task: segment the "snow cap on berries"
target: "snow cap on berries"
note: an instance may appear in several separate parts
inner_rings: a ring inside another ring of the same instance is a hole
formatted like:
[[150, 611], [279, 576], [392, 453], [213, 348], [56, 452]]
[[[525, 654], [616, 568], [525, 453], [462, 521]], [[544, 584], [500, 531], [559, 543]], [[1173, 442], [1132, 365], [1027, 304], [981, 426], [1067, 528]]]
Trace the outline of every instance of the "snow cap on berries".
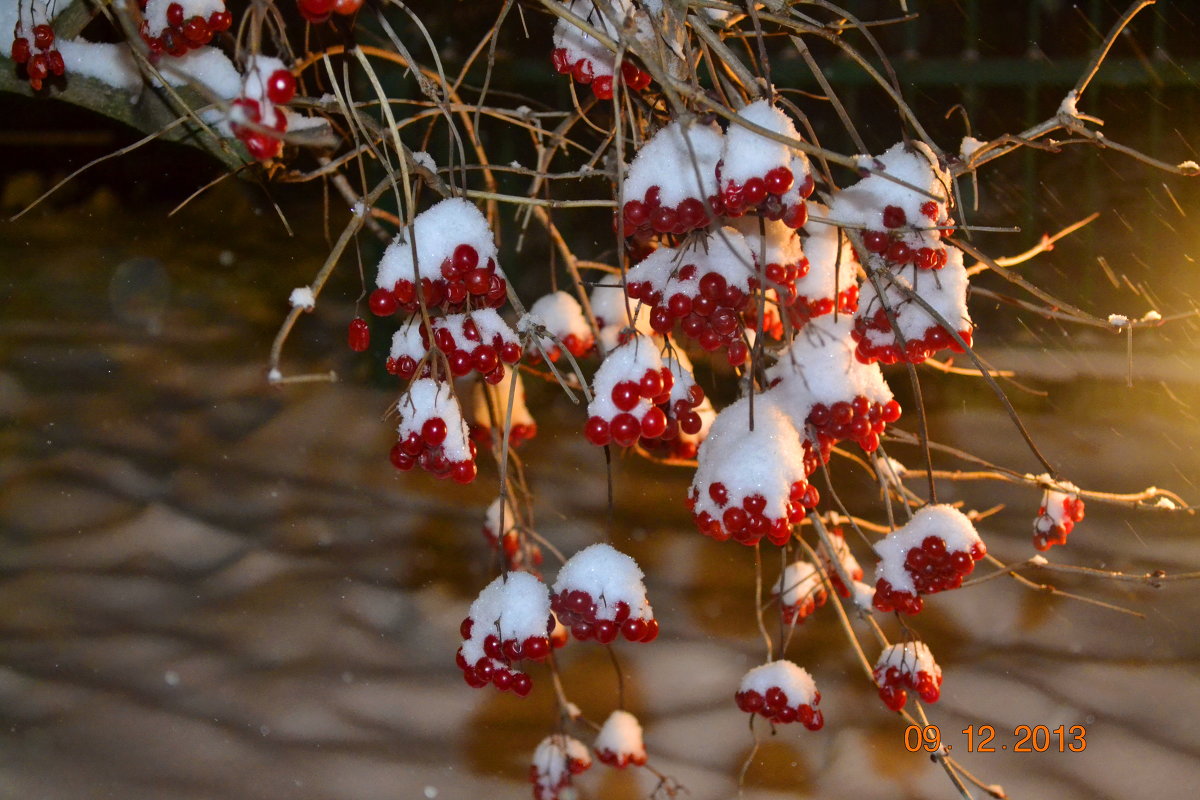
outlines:
[[[960, 249], [946, 246], [947, 260], [945, 266], [935, 271], [922, 270], [911, 264], [889, 274], [881, 274], [877, 279], [883, 292], [882, 299], [870, 282], [863, 282], [857, 317], [860, 322], [858, 329], [862, 335], [861, 350], [868, 344], [876, 348], [888, 345], [899, 346], [899, 341], [885, 316], [878, 327], [863, 323], [876, 317], [886, 306], [891, 308], [906, 342], [928, 341], [931, 330], [945, 328], [921, 303], [909, 298], [896, 284], [917, 295], [970, 344], [972, 323], [967, 307], [968, 278]], [[947, 335], [944, 346], [960, 349]], [[941, 348], [931, 344], [926, 349], [931, 352]]]
[[644, 744], [642, 727], [635, 716], [625, 710], [615, 710], [609, 715], [593, 743], [593, 747], [598, 757], [602, 762], [618, 768], [623, 768], [630, 764], [641, 765], [646, 763], [647, 756]]
[[[803, 244], [809, 267], [808, 272], [796, 281], [797, 294], [808, 299], [810, 303], [825, 298], [831, 299], [852, 292], [856, 298], [858, 293], [856, 271], [857, 263], [850, 240], [837, 226], [809, 218], [803, 229], [807, 235]], [[811, 200], [807, 202], [811, 212], [823, 216], [829, 213], [827, 208]]]
[[604, 543], [597, 543], [579, 551], [562, 566], [553, 585], [553, 594], [560, 595], [570, 591], [582, 591], [588, 593], [597, 607], [595, 614], [595, 620], [614, 620], [617, 615], [617, 603], [624, 603], [629, 607], [629, 618], [648, 620], [653, 618], [653, 611], [648, 601], [643, 572], [633, 558]]
[[814, 405], [819, 403], [828, 407], [839, 402], [851, 402], [856, 397], [864, 397], [872, 403], [884, 405], [894, 398], [877, 364], [863, 364], [854, 357], [855, 345], [851, 337], [852, 319], [841, 315], [836, 321], [833, 317], [823, 317], [813, 321], [798, 333], [789, 348], [779, 355], [778, 362], [767, 371], [768, 383], [778, 382], [771, 392], [780, 406], [789, 413], [797, 427], [802, 428]]
[[524, 334], [540, 326], [557, 339], [557, 343], [547, 336], [540, 336], [542, 346], [548, 351], [563, 345], [575, 356], [579, 356], [589, 350], [594, 337], [590, 326], [577, 299], [567, 292], [559, 290], [541, 297], [530, 307], [526, 315], [517, 324], [518, 331]]
[[[627, 283], [646, 283], [666, 298], [678, 292], [693, 297], [701, 295], [700, 280], [705, 274], [716, 273], [723, 278], [727, 286], [735, 286], [745, 294], [750, 291], [750, 281], [754, 276], [754, 256], [741, 233], [734, 228], [727, 226], [712, 232], [704, 238], [692, 241], [680, 249], [660, 247], [632, 268], [627, 275]], [[694, 265], [696, 269], [685, 272], [684, 267]]]
[[662, 129], [643, 145], [632, 162], [623, 185], [622, 203], [631, 200], [641, 201], [652, 187], [659, 187], [659, 199], [662, 205], [672, 207], [691, 197], [703, 201], [716, 194], [717, 184], [715, 168], [723, 147], [723, 135], [718, 127], [690, 119], [674, 121]]
[[[517, 521], [512, 507], [505, 498], [497, 497], [488, 508], [485, 515], [484, 532], [489, 540], [496, 542], [517, 529]], [[503, 515], [503, 524], [500, 522]]]
[[[649, 337], [635, 337], [610, 351], [595, 373], [592, 383], [593, 398], [588, 407], [589, 417], [599, 417], [609, 420], [624, 412], [616, 406], [612, 396], [612, 389], [619, 383], [629, 381], [638, 382], [648, 370], [661, 371], [664, 365], [660, 355], [657, 342]], [[650, 398], [639, 397], [632, 412], [639, 420], [653, 405]]]
[[874, 672], [877, 684], [882, 687], [886, 671], [889, 667], [895, 667], [904, 675], [915, 675], [921, 672], [927, 673], [940, 681], [942, 670], [935, 660], [927, 644], [920, 641], [911, 641], [898, 644], [894, 644], [884, 649], [877, 660]]
[[775, 722], [784, 724], [799, 721], [811, 730], [819, 730], [824, 724], [823, 714], [817, 709], [820, 699], [813, 677], [805, 670], [788, 660], [777, 660], [752, 669], [743, 676], [735, 699], [740, 709], [749, 713], [757, 713]]
[[[1083, 521], [1085, 514], [1085, 506], [1083, 500], [1079, 498], [1079, 488], [1070, 482], [1058, 481], [1052, 489], [1048, 487], [1044, 490], [1038, 515], [1034, 522], [1033, 544], [1039, 550], [1046, 550], [1055, 544], [1065, 545], [1068, 537], [1077, 522]], [[1044, 474], [1038, 478], [1044, 481], [1050, 481], [1050, 475]]]
[[[877, 159], [863, 158], [863, 165], [885, 174], [871, 174], [835, 195], [830, 208], [831, 216], [841, 224], [876, 229], [884, 228], [883, 212], [888, 205], [902, 210], [908, 223], [916, 223], [923, 218], [944, 219], [949, 202], [952, 183], [949, 173], [941, 167], [937, 155], [924, 143], [913, 140], [895, 144]], [[921, 206], [928, 202], [935, 202], [939, 208], [935, 216], [924, 213]]]
[[545, 584], [535, 576], [526, 572], [507, 572], [495, 579], [484, 588], [470, 606], [468, 617], [472, 622], [469, 635], [462, 644], [461, 653], [467, 664], [473, 665], [486, 656], [485, 641], [490, 634], [503, 641], [511, 640], [520, 643], [532, 638], [545, 637], [550, 616], [549, 592]]
[[778, 598], [785, 623], [801, 622], [817, 608], [826, 602], [827, 596], [820, 574], [812, 564], [806, 561], [797, 561], [787, 565], [772, 589], [772, 595]]
[[[432, 280], [440, 279], [442, 262], [452, 258], [456, 247], [463, 243], [474, 247], [481, 264], [498, 256], [492, 232], [485, 217], [474, 204], [462, 198], [447, 198], [418, 215], [411, 226], [402, 230], [386, 249], [378, 267], [377, 287], [390, 290], [399, 281], [410, 281], [414, 280], [412, 237], [416, 238], [416, 253], [420, 277]], [[495, 273], [502, 275], [498, 265]]]
[[[887, 596], [898, 595], [902, 604], [917, 601], [906, 609], [908, 614], [921, 610], [919, 594], [927, 594], [958, 586], [963, 576], [973, 570], [975, 562], [987, 552], [971, 520], [959, 510], [949, 505], [927, 505], [918, 510], [907, 523], [875, 544], [874, 549], [881, 558], [876, 567], [876, 607], [896, 605]], [[922, 549], [921, 559], [909, 553]], [[928, 544], [936, 545], [936, 559]], [[963, 562], [958, 567], [953, 564], [955, 560]]]
[[[721, 174], [722, 180], [743, 184], [748, 178], [765, 176], [770, 170], [779, 167], [788, 168], [798, 152], [775, 139], [769, 138], [735, 121], [729, 123], [723, 148]], [[800, 136], [790, 118], [781, 110], [764, 99], [752, 103], [737, 111], [737, 118], [792, 140], [800, 140]]]
[[581, 742], [564, 734], [554, 734], [542, 740], [535, 750], [530, 769], [530, 778], [534, 786], [534, 800], [558, 800], [563, 789], [569, 786], [573, 775], [581, 773], [591, 766], [591, 757], [586, 746]]

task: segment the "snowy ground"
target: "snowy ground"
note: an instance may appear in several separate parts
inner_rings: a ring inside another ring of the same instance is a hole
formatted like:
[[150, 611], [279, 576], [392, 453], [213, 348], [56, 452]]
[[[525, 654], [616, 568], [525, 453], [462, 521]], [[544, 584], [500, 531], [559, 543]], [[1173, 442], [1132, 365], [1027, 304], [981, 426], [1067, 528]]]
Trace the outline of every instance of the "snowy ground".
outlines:
[[[33, 225], [1, 244], [9, 273], [0, 340], [0, 798], [149, 798], [238, 800], [529, 797], [525, 773], [532, 747], [554, 726], [548, 677], [534, 671], [535, 691], [526, 701], [466, 687], [453, 663], [459, 620], [491, 568], [478, 530], [494, 473], [465, 489], [392, 474], [386, 460], [388, 394], [358, 379], [279, 392], [264, 387], [263, 366], [271, 319], [284, 309], [286, 277], [244, 288], [245, 274], [267, 274], [268, 255], [251, 247], [235, 253], [243, 271], [220, 268], [215, 245], [198, 241], [186, 256], [164, 249], [171, 230], [133, 242], [109, 230], [87, 245]], [[1017, 798], [1191, 798], [1200, 780], [1200, 646], [1195, 631], [1200, 585], [1178, 583], [1161, 590], [1055, 578], [1062, 587], [1139, 610], [1145, 619], [1038, 595], [1001, 580], [931, 603], [917, 623], [946, 670], [943, 699], [930, 712], [967, 768]], [[620, 647], [628, 707], [643, 718], [652, 765], [685, 783], [693, 800], [735, 796], [737, 770], [753, 741], [731, 699], [739, 675], [763, 657], [751, 616], [753, 573], [750, 551], [697, 536], [681, 506], [686, 475], [625, 463], [618, 468], [614, 543], [640, 558], [664, 633], [655, 645]], [[827, 608], [800, 630], [789, 654], [812, 671], [822, 691], [827, 729], [766, 734], [746, 783], [746, 797], [954, 797], [949, 781], [925, 758], [904, 751], [901, 727], [866, 687]], [[1174, 484], [1194, 499], [1200, 431], [1110, 405], [1101, 405], [1102, 424], [1076, 434], [1048, 415], [1028, 414], [1034, 434], [1077, 483], [1115, 489]], [[573, 433], [583, 418], [560, 401], [561, 423], [547, 418], [529, 459], [541, 532], [569, 553], [596, 538], [607, 524], [602, 458]], [[1181, 571], [1200, 566], [1195, 523], [1089, 510], [1089, 518], [1052, 560], [1118, 569]], [[564, 659], [567, 691], [592, 717], [602, 717], [616, 699], [613, 672], [595, 646], [572, 645]], [[981, 410], [966, 425], [947, 415], [934, 420], [935, 434], [1022, 466], [1024, 456], [1001, 415]], [[1086, 725], [1084, 752], [1013, 754], [1015, 726]], [[354, 360], [341, 356], [341, 308], [304, 329], [317, 364], [353, 370]], [[645, 796], [655, 781], [597, 767], [579, 782], [588, 798]], [[988, 540], [1002, 558], [1029, 555], [1026, 525], [1004, 522]], [[995, 725], [997, 753], [967, 755], [963, 727]], [[1027, 495], [972, 486], [958, 494], [980, 505], [1037, 502]], [[135, 254], [161, 258], [163, 267], [127, 267]]]

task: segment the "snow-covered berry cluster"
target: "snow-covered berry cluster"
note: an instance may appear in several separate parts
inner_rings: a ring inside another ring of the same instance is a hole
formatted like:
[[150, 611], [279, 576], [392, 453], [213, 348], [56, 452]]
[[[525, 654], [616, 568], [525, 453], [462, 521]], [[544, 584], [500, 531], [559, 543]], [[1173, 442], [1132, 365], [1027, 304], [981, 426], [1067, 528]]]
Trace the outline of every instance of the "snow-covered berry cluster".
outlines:
[[1048, 488], [1044, 490], [1040, 508], [1034, 522], [1033, 544], [1037, 550], [1044, 551], [1055, 545], [1064, 545], [1075, 524], [1083, 520], [1085, 515], [1085, 505], [1078, 495], [1078, 488], [1069, 483], [1061, 482], [1053, 489]]
[[634, 559], [605, 544], [594, 544], [578, 552], [563, 565], [553, 586], [550, 607], [561, 622], [568, 627], [576, 639], [582, 641], [593, 639], [602, 644], [610, 644], [620, 635], [631, 642], [651, 642], [658, 636], [659, 626], [648, 600], [641, 570]]
[[469, 313], [447, 315], [433, 318], [433, 341], [446, 357], [452, 375], [459, 378], [476, 371], [487, 383], [495, 385], [502, 381], [506, 373], [504, 365], [514, 365], [521, 359], [520, 340], [493, 308], [481, 308]]
[[[794, 284], [795, 298], [788, 306], [788, 316], [794, 328], [802, 328], [809, 319], [834, 313], [853, 314], [859, 307], [859, 286], [856, 274], [858, 262], [849, 239], [840, 228], [811, 218], [803, 227], [803, 247], [808, 265], [807, 271], [798, 277]], [[813, 210], [825, 215], [829, 212], [824, 206], [808, 201]]]
[[554, 734], [542, 740], [535, 750], [529, 773], [535, 800], [559, 800], [564, 790], [569, 787], [573, 776], [582, 773], [591, 767], [592, 761], [587, 747], [580, 741], [564, 734]]
[[463, 672], [465, 681], [473, 687], [480, 688], [490, 683], [503, 691], [511, 690], [520, 697], [526, 696], [533, 686], [528, 675], [515, 669], [514, 664], [522, 660], [542, 661], [549, 653], [551, 646], [548, 637], [554, 626], [547, 588], [535, 575], [524, 572], [508, 572], [495, 579], [476, 597], [459, 629], [464, 642], [456, 654], [456, 663]]
[[[834, 196], [829, 212], [840, 224], [863, 229], [861, 239], [872, 281], [862, 286], [854, 333], [858, 346], [856, 354], [863, 361], [920, 363], [940, 349], [962, 350], [952, 333], [970, 344], [971, 321], [966, 309], [967, 278], [961, 252], [942, 241], [952, 232], [953, 222], [949, 216], [951, 180], [934, 152], [921, 142], [900, 142], [872, 161], [873, 173]], [[930, 305], [936, 316], [924, 307]], [[924, 304], [912, 299], [915, 294]]]
[[767, 100], [759, 100], [744, 107], [737, 113], [738, 121], [731, 123], [725, 137], [721, 158], [715, 169], [719, 192], [709, 200], [714, 213], [735, 218], [748, 213], [757, 214], [767, 219], [782, 221], [787, 228], [798, 229], [807, 221], [806, 198], [812, 194], [814, 184], [807, 157], [800, 151], [748, 127], [753, 125], [777, 136], [792, 140], [801, 139], [790, 118]]
[[624, 768], [629, 765], [641, 766], [647, 762], [647, 756], [644, 744], [642, 727], [635, 716], [626, 711], [618, 709], [612, 712], [606, 720], [593, 743], [593, 747], [598, 758], [602, 762], [616, 768]]
[[710, 221], [708, 199], [717, 193], [716, 166], [723, 150], [724, 138], [718, 126], [692, 122], [674, 121], [660, 130], [638, 150], [623, 184], [622, 211], [625, 235], [682, 234], [708, 225]]
[[139, 28], [141, 37], [153, 54], [164, 54], [177, 57], [208, 44], [216, 34], [229, 30], [233, 21], [233, 14], [225, 8], [225, 0], [138, 0], [144, 16]]
[[[612, 100], [616, 78], [616, 56], [608, 50], [594, 37], [565, 18], [558, 18], [553, 37], [552, 64], [558, 73], [572, 76], [576, 83], [590, 85], [594, 95], [601, 100]], [[637, 9], [630, 0], [566, 0], [567, 9], [613, 40], [618, 39], [621, 26], [629, 19], [645, 33], [649, 33], [650, 27], [646, 13]], [[651, 84], [651, 76], [636, 65], [626, 53], [620, 67], [620, 79], [630, 91], [641, 91]]]
[[[65, 63], [62, 55], [55, 45], [56, 36], [47, 16], [45, 7], [30, 3], [27, 15], [18, 10], [17, 21], [14, 27], [10, 55], [13, 63], [24, 67], [25, 77], [33, 91], [41, 91], [44, 82], [52, 76], [61, 78], [65, 73]], [[29, 21], [29, 35], [26, 34], [26, 21]]]
[[782, 618], [785, 624], [794, 624], [801, 623], [819, 607], [824, 605], [827, 600], [827, 592], [822, 582], [820, 574], [813, 565], [805, 561], [797, 561], [787, 566], [772, 589], [772, 595], [779, 601]]
[[885, 381], [878, 365], [862, 363], [855, 359], [849, 318], [843, 317], [835, 321], [829, 318], [813, 322], [797, 333], [790, 347], [780, 355], [777, 363], [766, 372], [772, 393], [793, 418], [810, 431], [809, 438], [815, 437], [814, 448], [822, 453], [823, 461], [831, 446], [842, 440], [854, 440], [867, 452], [875, 451], [886, 425], [899, 419], [901, 410]]
[[743, 676], [735, 700], [739, 709], [745, 712], [758, 714], [777, 724], [786, 724], [798, 721], [810, 730], [815, 731], [824, 726], [824, 715], [818, 708], [820, 697], [813, 679], [807, 671], [790, 661], [778, 660], [752, 669]]
[[629, 300], [619, 284], [600, 284], [595, 287], [589, 296], [589, 301], [598, 331], [597, 345], [606, 353], [629, 340], [631, 336], [640, 335], [649, 336], [655, 334], [649, 323], [649, 309], [646, 305]]
[[[579, 358], [591, 351], [595, 344], [594, 335], [579, 303], [573, 296], [564, 291], [556, 291], [539, 298], [529, 309], [525, 317], [518, 321], [517, 328], [521, 334], [537, 334], [540, 345], [551, 362], [558, 362], [564, 348], [574, 357]], [[541, 360], [541, 349], [531, 341], [526, 357], [531, 364]], [[545, 336], [538, 332], [539, 328], [545, 331]]]
[[874, 605], [880, 611], [899, 611], [912, 615], [923, 608], [922, 596], [960, 587], [964, 577], [973, 571], [975, 563], [986, 554], [986, 547], [969, 519], [961, 511], [948, 505], [929, 505], [918, 510], [910, 521], [874, 545], [880, 559], [876, 568], [877, 581]]
[[509, 412], [510, 391], [512, 396], [511, 421], [509, 428], [509, 445], [516, 446], [537, 436], [537, 424], [526, 405], [524, 384], [519, 372], [515, 370], [508, 370], [501, 381], [494, 385], [487, 382], [474, 382], [470, 390], [468, 408], [470, 437], [479, 446], [489, 448], [499, 444], [504, 433], [505, 421]]
[[592, 384], [593, 398], [588, 407], [589, 416], [584, 429], [585, 436], [593, 445], [602, 446], [612, 443], [622, 447], [633, 446], [639, 439], [654, 440], [662, 436], [667, 428], [667, 418], [661, 406], [669, 402], [674, 378], [670, 369], [664, 365], [655, 342], [646, 336], [630, 340], [610, 352], [595, 373]]
[[369, 297], [370, 310], [377, 316], [388, 317], [400, 311], [410, 315], [420, 310], [422, 298], [428, 312], [458, 313], [476, 308], [500, 308], [507, 300], [507, 282], [497, 263], [497, 252], [492, 234], [486, 219], [473, 204], [462, 198], [449, 198], [439, 202], [417, 216], [412, 226], [401, 233], [386, 249], [378, 268], [376, 288]]
[[873, 674], [881, 699], [890, 710], [898, 711], [906, 705], [908, 689], [917, 692], [924, 702], [931, 703], [939, 700], [942, 681], [942, 671], [926, 644], [918, 641], [891, 645], [883, 650], [876, 663]]
[[650, 307], [650, 325], [657, 332], [664, 335], [678, 325], [682, 333], [696, 340], [707, 353], [724, 348], [729, 363], [735, 366], [745, 363], [750, 351], [743, 337], [743, 324], [740, 314], [750, 303], [752, 290], [759, 284], [753, 273], [753, 256], [742, 235], [732, 228], [725, 227], [680, 249], [661, 247], [631, 269], [627, 276], [627, 294]]
[[660, 406], [666, 416], [668, 426], [658, 439], [643, 442], [649, 451], [659, 456], [670, 459], [693, 459], [697, 455], [699, 444], [706, 436], [717, 415], [700, 385], [695, 380], [691, 361], [682, 349], [674, 348], [662, 358], [673, 379], [667, 402]]
[[296, 85], [293, 75], [278, 58], [255, 56], [247, 65], [241, 95], [232, 101], [229, 124], [230, 130], [245, 146], [250, 155], [257, 160], [266, 161], [278, 156], [282, 147], [281, 137], [288, 129], [288, 117], [282, 107], [291, 101], [295, 95]]
[[416, 465], [442, 479], [453, 478], [456, 482], [466, 484], [474, 480], [477, 471], [475, 462], [476, 446], [471, 440], [458, 403], [449, 384], [426, 378], [414, 381], [408, 392], [398, 403], [400, 422], [398, 429], [398, 440], [391, 450], [391, 461], [398, 470], [409, 471]]
[[749, 430], [750, 398], [743, 398], [720, 412], [699, 449], [699, 464], [689, 491], [688, 506], [700, 531], [719, 541], [734, 540], [749, 547], [765, 538], [781, 546], [791, 538], [791, 526], [801, 521], [819, 500], [819, 493], [806, 479], [816, 467], [815, 459], [788, 416], [768, 393], [755, 397], [753, 430]]
[[363, 4], [363, 0], [297, 0], [297, 7], [302, 17], [311, 24], [320, 24], [329, 20], [334, 13], [343, 16], [350, 16], [358, 12]]

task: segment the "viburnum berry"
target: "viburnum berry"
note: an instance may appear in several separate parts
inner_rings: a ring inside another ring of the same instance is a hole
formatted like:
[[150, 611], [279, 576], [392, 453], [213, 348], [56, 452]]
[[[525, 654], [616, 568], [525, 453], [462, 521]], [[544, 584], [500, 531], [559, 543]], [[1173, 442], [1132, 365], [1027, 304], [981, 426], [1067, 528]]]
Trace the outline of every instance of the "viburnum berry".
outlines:
[[[1084, 519], [1085, 513], [1084, 502], [1078, 496], [1078, 487], [1066, 482], [1057, 482], [1056, 488], [1045, 488], [1038, 514], [1034, 522], [1033, 543], [1036, 549], [1043, 551], [1055, 545], [1065, 545], [1068, 537], [1076, 524]], [[1042, 476], [1048, 480], [1050, 476]]]
[[298, 7], [301, 14], [308, 22], [318, 24], [327, 20], [332, 13], [335, 4], [335, 0], [298, 0]]
[[570, 786], [572, 777], [587, 770], [592, 764], [591, 757], [585, 745], [577, 740], [564, 734], [554, 734], [542, 740], [535, 750], [529, 772], [535, 800], [559, 800], [564, 790]]
[[346, 16], [352, 15], [358, 12], [361, 8], [363, 4], [363, 0], [335, 0], [333, 12], [339, 15]]
[[908, 690], [916, 691], [924, 702], [931, 703], [939, 700], [942, 681], [942, 671], [934, 659], [927, 645], [921, 641], [892, 645], [884, 649], [876, 663], [873, 674], [882, 701], [893, 711], [900, 711], [906, 704]]
[[31, 56], [31, 52], [29, 40], [23, 36], [14, 38], [11, 48], [11, 59], [18, 65], [26, 64], [29, 60]]
[[370, 329], [366, 321], [361, 318], [356, 318], [349, 324], [347, 339], [350, 349], [356, 352], [362, 352], [368, 349], [370, 342]]
[[910, 614], [918, 613], [923, 606], [922, 596], [957, 588], [987, 551], [972, 523], [962, 512], [948, 505], [930, 505], [919, 509], [905, 525], [889, 534], [874, 546], [880, 558], [876, 568], [877, 581], [874, 602], [875, 608], [885, 612], [895, 610]]
[[607, 718], [593, 743], [597, 758], [602, 762], [616, 768], [624, 768], [631, 764], [637, 766], [645, 765], [647, 758], [641, 725], [635, 716], [624, 710], [615, 710]]
[[792, 662], [784, 660], [778, 660], [752, 669], [743, 676], [735, 700], [739, 709], [745, 712], [760, 715], [776, 724], [788, 724], [798, 721], [810, 730], [815, 731], [823, 727], [825, 718], [819, 709], [820, 695], [810, 674]]
[[267, 79], [267, 95], [272, 103], [283, 105], [288, 103], [294, 98], [296, 87], [295, 79], [289, 71], [282, 69], [271, 72]]
[[606, 544], [594, 544], [578, 552], [562, 566], [553, 586], [549, 607], [578, 641], [594, 640], [602, 644], [611, 644], [619, 635], [632, 642], [650, 642], [657, 638], [659, 627], [647, 598], [641, 570], [635, 560]]

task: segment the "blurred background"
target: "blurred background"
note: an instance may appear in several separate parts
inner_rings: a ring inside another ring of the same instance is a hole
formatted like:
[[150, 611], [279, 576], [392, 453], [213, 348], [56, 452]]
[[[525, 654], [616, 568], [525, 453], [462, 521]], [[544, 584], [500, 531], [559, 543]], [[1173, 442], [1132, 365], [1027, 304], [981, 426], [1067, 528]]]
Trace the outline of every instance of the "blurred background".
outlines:
[[[364, 235], [291, 339], [284, 360], [290, 372], [337, 371], [339, 382], [272, 388], [265, 381], [267, 353], [292, 288], [310, 282], [347, 215], [316, 183], [279, 185], [229, 178], [170, 213], [223, 168], [182, 145], [154, 144], [91, 169], [19, 221], [0, 223], [0, 798], [405, 798], [528, 797], [528, 756], [557, 723], [548, 673], [535, 669], [528, 699], [466, 687], [452, 661], [466, 607], [496, 569], [479, 527], [498, 483], [494, 465], [466, 488], [391, 469], [392, 423], [383, 418], [397, 391], [378, 358], [346, 349], [345, 326], [362, 305], [358, 256], [369, 279], [381, 248]], [[946, 670], [942, 699], [929, 711], [967, 770], [1021, 798], [1191, 797], [1200, 778], [1200, 645], [1195, 634], [1200, 585], [1183, 581], [1161, 587], [1033, 573], [1033, 578], [1137, 612], [1137, 616], [1031, 591], [1005, 579], [932, 599], [913, 625]], [[585, 415], [553, 386], [526, 379], [540, 435], [523, 449], [540, 533], [568, 554], [606, 536], [641, 562], [664, 635], [653, 645], [618, 647], [627, 707], [642, 719], [653, 765], [701, 799], [731, 797], [754, 739], [731, 701], [737, 679], [764, 657], [754, 621], [753, 552], [700, 537], [682, 503], [690, 473], [617, 457], [610, 510], [604, 456], [579, 436]], [[1020, 382], [1003, 384], [1038, 444], [1069, 480], [1088, 488], [1122, 493], [1158, 484], [1200, 498], [1200, 349], [1194, 320], [1126, 336], [1068, 326], [996, 301], [972, 301], [980, 354]], [[1027, 150], [981, 170], [978, 195], [964, 182], [968, 221], [1021, 230], [977, 236], [987, 253], [1010, 255], [1096, 210], [1100, 219], [1019, 269], [1035, 283], [1097, 315], [1188, 314], [1200, 296], [1198, 185], [1113, 153], [1071, 145], [1058, 154]], [[968, 132], [981, 139], [1017, 132], [1053, 114], [1123, 2], [908, 2], [918, 21], [876, 29], [912, 105], [947, 151]], [[746, 797], [955, 797], [938, 767], [903, 748], [903, 728], [862, 678], [829, 607], [799, 629], [787, 654], [814, 674], [823, 695], [826, 729], [765, 731], [744, 782]], [[1162, 1], [1137, 17], [1080, 106], [1106, 121], [1105, 135], [1172, 163], [1196, 159], [1200, 33], [1189, 3]], [[6, 220], [75, 168], [140, 136], [53, 100], [0, 96], [0, 203]], [[1088, 504], [1088, 517], [1051, 561], [1136, 573], [1200, 569], [1195, 519]], [[929, 374], [923, 384], [933, 438], [1018, 470], [1040, 472], [991, 393], [977, 378]], [[532, 107], [569, 105], [570, 91], [549, 65], [551, 20], [529, 2], [500, 31], [493, 91], [519, 93]], [[980, 527], [991, 551], [1006, 562], [1028, 558], [1036, 492], [975, 483], [941, 486], [942, 499], [1004, 509]], [[819, 51], [869, 146], [881, 151], [900, 137], [894, 111], [849, 63]], [[572, 644], [561, 656], [567, 693], [591, 718], [602, 719], [617, 701], [616, 675], [598, 646]], [[444, 3], [417, 8], [446, 62], [462, 59], [495, 20], [489, 4]], [[773, 77], [811, 117], [822, 145], [853, 151], [800, 61], [773, 60]], [[518, 256], [514, 226], [503, 231], [504, 265], [527, 304], [549, 288], [546, 245], [533, 235]], [[1011, 753], [1016, 725], [1086, 725], [1084, 752]], [[597, 766], [577, 782], [584, 798], [646, 797], [657, 780]], [[558, 218], [580, 253], [612, 260], [607, 218], [577, 211]], [[879, 510], [866, 476], [843, 463], [839, 488], [852, 508]], [[1008, 752], [966, 754], [964, 727], [992, 724]], [[494, 161], [533, 160], [527, 142], [486, 129]], [[862, 18], [899, 17], [896, 2], [858, 2], [852, 10]], [[723, 402], [730, 397], [727, 375], [700, 369], [701, 382]], [[890, 454], [916, 467], [918, 452], [893, 445]], [[912, 408], [902, 373], [893, 383], [904, 408]], [[977, 285], [1017, 295], [993, 275]]]

